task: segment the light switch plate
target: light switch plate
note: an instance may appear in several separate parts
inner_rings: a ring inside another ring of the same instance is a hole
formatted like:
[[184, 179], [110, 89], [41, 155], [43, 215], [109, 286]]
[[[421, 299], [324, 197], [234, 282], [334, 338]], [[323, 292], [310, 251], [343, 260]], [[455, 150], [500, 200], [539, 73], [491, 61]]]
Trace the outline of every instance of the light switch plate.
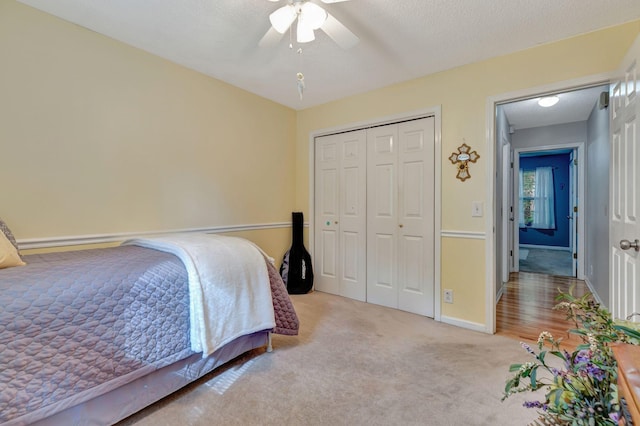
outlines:
[[482, 217], [483, 215], [483, 202], [479, 201], [472, 201], [472, 217]]

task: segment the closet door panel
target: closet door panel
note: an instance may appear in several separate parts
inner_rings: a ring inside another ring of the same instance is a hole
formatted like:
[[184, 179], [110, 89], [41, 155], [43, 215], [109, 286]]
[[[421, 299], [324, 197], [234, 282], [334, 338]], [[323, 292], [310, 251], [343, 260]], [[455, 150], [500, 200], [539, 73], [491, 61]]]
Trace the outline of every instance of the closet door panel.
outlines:
[[401, 285], [401, 291], [420, 295], [424, 291], [421, 284], [424, 280], [424, 275], [423, 260], [425, 256], [424, 249], [424, 242], [421, 237], [409, 236], [403, 236], [400, 240], [400, 245], [399, 250], [400, 254], [399, 259], [399, 281]]
[[316, 235], [314, 247], [314, 285], [315, 289], [333, 294], [339, 294], [339, 272], [338, 267], [339, 251], [339, 204], [340, 198], [339, 155], [340, 151], [339, 140], [332, 137], [326, 137], [316, 140], [315, 189], [315, 225]]
[[314, 253], [316, 289], [322, 291], [364, 301], [366, 297], [366, 132], [362, 130], [315, 138], [315, 229], [316, 235]]
[[[324, 230], [321, 235], [322, 250], [319, 267], [321, 275], [329, 279], [334, 280], [337, 278], [337, 264], [336, 260], [337, 246], [338, 239], [335, 231], [331, 230]], [[331, 290], [337, 291], [337, 287]], [[326, 289], [322, 291], [329, 291]]]
[[390, 125], [367, 130], [367, 144], [368, 148], [367, 169], [367, 302], [397, 308], [398, 300], [397, 277], [397, 256], [398, 182], [397, 161], [398, 125]]
[[410, 223], [409, 221], [414, 220], [420, 221], [424, 219], [425, 198], [424, 189], [425, 184], [424, 171], [425, 166], [423, 161], [414, 161], [412, 162], [405, 162], [402, 166], [403, 170], [401, 171], [402, 181], [402, 185], [399, 196], [402, 203], [400, 207], [401, 216], [400, 221], [401, 223], [405, 222]]
[[399, 295], [398, 309], [433, 317], [434, 307], [434, 203], [434, 126], [434, 118], [426, 118], [399, 124], [399, 131], [399, 204], [399, 233], [398, 242], [400, 247], [399, 266]]
[[341, 257], [340, 295], [362, 301], [366, 301], [366, 134], [363, 130], [336, 135], [342, 146], [340, 162], [340, 195], [339, 220]]
[[397, 184], [395, 180], [395, 169], [394, 164], [381, 164], [376, 166], [372, 172], [374, 176], [374, 187], [368, 192], [373, 195], [373, 210], [368, 213], [374, 215], [375, 219], [380, 221], [393, 220], [395, 216], [396, 204], [396, 192], [395, 187]]

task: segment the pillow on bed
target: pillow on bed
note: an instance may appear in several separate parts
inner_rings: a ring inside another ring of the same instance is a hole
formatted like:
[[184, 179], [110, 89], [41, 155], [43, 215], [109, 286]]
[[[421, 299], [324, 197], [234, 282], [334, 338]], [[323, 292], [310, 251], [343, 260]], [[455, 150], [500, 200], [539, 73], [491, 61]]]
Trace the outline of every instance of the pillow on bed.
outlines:
[[17, 250], [5, 235], [4, 233], [0, 232], [0, 269], [7, 268], [15, 266], [22, 266], [26, 264], [21, 260]]
[[15, 248], [18, 250], [18, 245], [11, 231], [5, 222], [0, 218], [0, 232], [2, 232]]

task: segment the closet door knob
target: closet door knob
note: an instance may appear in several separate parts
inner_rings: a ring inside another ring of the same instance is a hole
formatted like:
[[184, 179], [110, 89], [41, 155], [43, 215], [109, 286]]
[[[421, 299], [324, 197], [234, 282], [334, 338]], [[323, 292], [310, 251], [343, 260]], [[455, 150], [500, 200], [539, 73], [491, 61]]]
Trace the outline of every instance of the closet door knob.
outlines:
[[399, 224], [399, 227], [402, 228], [403, 228], [403, 224]]

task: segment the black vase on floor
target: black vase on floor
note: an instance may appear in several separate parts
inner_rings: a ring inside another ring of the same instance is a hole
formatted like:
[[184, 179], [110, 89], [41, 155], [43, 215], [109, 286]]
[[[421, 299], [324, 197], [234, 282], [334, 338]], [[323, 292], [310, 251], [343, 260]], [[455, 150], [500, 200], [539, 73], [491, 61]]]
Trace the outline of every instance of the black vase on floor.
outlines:
[[303, 212], [292, 212], [292, 231], [293, 235], [291, 248], [286, 253], [280, 269], [280, 272], [289, 294], [307, 294], [313, 287], [313, 270], [310, 255], [304, 246], [303, 239]]

